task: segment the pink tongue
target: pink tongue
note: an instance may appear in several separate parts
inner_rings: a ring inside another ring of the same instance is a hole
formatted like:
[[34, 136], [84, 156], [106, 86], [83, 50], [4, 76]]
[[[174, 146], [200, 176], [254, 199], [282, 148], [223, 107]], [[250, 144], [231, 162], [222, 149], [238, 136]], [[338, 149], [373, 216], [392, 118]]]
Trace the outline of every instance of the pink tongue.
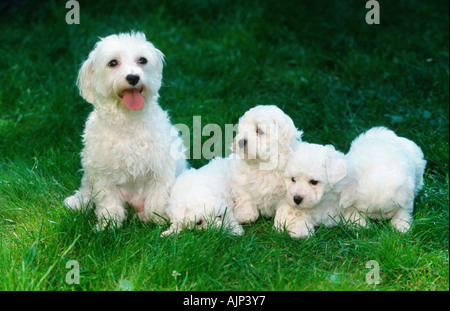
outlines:
[[137, 110], [141, 109], [144, 105], [145, 100], [138, 90], [132, 90], [130, 91], [126, 91], [123, 96], [123, 101], [127, 108], [131, 110]]

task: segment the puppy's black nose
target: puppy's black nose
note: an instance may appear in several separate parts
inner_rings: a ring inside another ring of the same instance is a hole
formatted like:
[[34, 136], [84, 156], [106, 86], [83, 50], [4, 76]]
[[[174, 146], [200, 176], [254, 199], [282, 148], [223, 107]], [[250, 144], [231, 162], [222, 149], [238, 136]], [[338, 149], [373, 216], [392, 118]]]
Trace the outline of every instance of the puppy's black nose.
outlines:
[[247, 140], [245, 139], [241, 139], [240, 141], [239, 139], [238, 145], [240, 148], [244, 148], [247, 143]]
[[137, 75], [130, 74], [126, 76], [126, 79], [130, 85], [134, 86], [135, 85], [139, 82], [140, 78], [138, 75]]
[[293, 201], [294, 199], [294, 201], [297, 205], [301, 204], [302, 200], [303, 202], [303, 197], [299, 196], [294, 196]]

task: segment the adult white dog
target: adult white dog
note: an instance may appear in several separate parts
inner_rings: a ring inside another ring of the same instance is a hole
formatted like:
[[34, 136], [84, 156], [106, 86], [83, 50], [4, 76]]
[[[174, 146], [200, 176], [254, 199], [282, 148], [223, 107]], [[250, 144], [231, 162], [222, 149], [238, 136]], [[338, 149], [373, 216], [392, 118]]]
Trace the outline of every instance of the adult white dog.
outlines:
[[285, 179], [286, 195], [278, 204], [274, 221], [275, 227], [280, 231], [287, 230], [291, 237], [298, 238], [308, 237], [314, 234], [314, 227], [320, 225], [331, 227], [336, 225], [341, 221], [353, 224], [365, 225], [365, 219], [352, 207], [345, 209], [339, 207], [340, 184], [347, 175], [347, 165], [344, 154], [338, 151], [331, 145], [326, 146], [302, 142], [293, 154], [286, 167], [284, 175]]
[[384, 127], [375, 127], [360, 135], [352, 142], [351, 147], [346, 157], [350, 164], [347, 177], [341, 191], [339, 205], [344, 208], [354, 207], [372, 219], [391, 218], [391, 225], [399, 231], [404, 232], [408, 231], [413, 220], [412, 215], [415, 197], [423, 186], [423, 177], [426, 165], [423, 152], [414, 142], [403, 137], [399, 137], [392, 131]]
[[86, 123], [83, 136], [84, 148], [81, 155], [84, 172], [80, 189], [72, 196], [65, 199], [65, 206], [77, 210], [95, 204], [97, 215], [100, 221], [97, 228], [102, 229], [110, 221], [118, 227], [125, 218], [127, 203], [134, 207], [142, 220], [159, 220], [159, 215], [164, 217], [168, 203], [171, 188], [177, 174], [184, 170], [187, 164], [183, 151], [176, 152], [174, 145], [183, 149], [182, 142], [170, 122], [167, 114], [158, 104], [159, 91], [162, 79], [163, 55], [153, 44], [147, 41], [145, 35], [139, 31], [108, 36], [99, 40], [80, 69], [77, 82], [82, 97], [94, 107]]
[[234, 209], [236, 220], [240, 223], [246, 223], [255, 221], [261, 215], [265, 217], [274, 217], [276, 205], [284, 195], [285, 190], [283, 178], [283, 173], [288, 159], [294, 147], [299, 143], [302, 133], [295, 126], [291, 118], [277, 107], [272, 105], [267, 106], [261, 105], [248, 110], [239, 120], [238, 131], [233, 143], [232, 149], [237, 155], [239, 159], [233, 162], [231, 170], [230, 183], [231, 193], [235, 204]]
[[229, 182], [231, 162], [234, 159], [228, 158], [216, 158], [211, 160], [208, 164], [198, 169], [192, 168], [182, 173], [177, 179], [172, 189], [169, 207], [167, 213], [171, 222], [170, 228], [161, 235], [165, 236], [174, 233], [180, 233], [186, 226], [195, 225], [199, 228], [210, 227], [223, 227], [227, 229], [231, 229], [231, 233], [238, 235], [243, 235], [243, 227], [236, 222], [233, 213], [233, 201], [230, 194]]

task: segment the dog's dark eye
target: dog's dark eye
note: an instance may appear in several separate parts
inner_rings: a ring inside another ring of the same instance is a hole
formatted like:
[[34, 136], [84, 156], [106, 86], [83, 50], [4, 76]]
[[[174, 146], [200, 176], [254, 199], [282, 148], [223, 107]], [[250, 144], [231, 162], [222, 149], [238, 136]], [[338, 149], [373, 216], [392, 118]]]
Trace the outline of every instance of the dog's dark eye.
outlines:
[[217, 217], [216, 215], [216, 218], [221, 220], [222, 219], [222, 215], [218, 215]]
[[318, 181], [316, 180], [311, 180], [308, 182], [312, 185], [317, 185], [318, 183]]
[[118, 61], [114, 59], [112, 60], [108, 63], [109, 68], [110, 67], [116, 67], [118, 65]]
[[146, 58], [142, 57], [138, 60], [139, 65], [140, 64], [146, 64], [148, 62]]
[[203, 224], [203, 220], [201, 219], [197, 221], [196, 224], [197, 226], [201, 226]]
[[293, 178], [292, 176], [291, 181], [295, 183], [296, 181], [294, 177]]
[[259, 135], [263, 135], [264, 133], [264, 131], [259, 128], [257, 128], [256, 133]]

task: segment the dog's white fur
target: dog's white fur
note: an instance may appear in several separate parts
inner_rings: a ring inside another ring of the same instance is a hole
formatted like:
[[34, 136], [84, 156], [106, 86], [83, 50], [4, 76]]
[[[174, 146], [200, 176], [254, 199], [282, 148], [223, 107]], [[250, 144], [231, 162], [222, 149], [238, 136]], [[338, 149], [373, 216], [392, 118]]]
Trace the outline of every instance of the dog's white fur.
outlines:
[[[77, 83], [82, 97], [94, 106], [86, 123], [83, 136], [84, 148], [81, 155], [84, 172], [80, 189], [72, 196], [65, 199], [65, 206], [76, 210], [86, 207], [92, 207], [94, 202], [99, 220], [99, 229], [103, 229], [109, 220], [113, 220], [114, 225], [119, 226], [126, 216], [126, 203], [134, 206], [142, 220], [159, 220], [159, 215], [164, 217], [175, 176], [186, 168], [187, 163], [183, 152], [173, 152], [173, 145], [182, 146], [182, 139], [172, 133], [178, 133], [173, 127], [166, 112], [162, 110], [158, 103], [159, 91], [162, 82], [163, 54], [145, 39], [145, 34], [138, 32], [106, 36], [97, 43], [80, 69]], [[131, 91], [140, 92], [145, 100], [143, 107], [136, 110], [128, 109], [124, 102], [124, 94]], [[139, 76], [139, 81], [134, 85], [127, 81], [127, 75]]]
[[239, 119], [238, 132], [233, 143], [232, 149], [237, 155], [239, 159], [233, 161], [231, 169], [230, 184], [231, 193], [235, 204], [234, 209], [236, 220], [240, 223], [246, 223], [255, 221], [261, 215], [265, 217], [274, 217], [276, 205], [284, 195], [285, 190], [283, 178], [284, 169], [291, 152], [301, 139], [302, 132], [296, 128], [291, 118], [276, 106], [270, 105], [266, 106], [260, 105], [249, 110]]
[[343, 153], [337, 151], [331, 144], [326, 146], [302, 142], [289, 160], [284, 173], [286, 191], [286, 195], [278, 204], [274, 221], [275, 227], [280, 231], [287, 230], [292, 238], [310, 237], [314, 232], [314, 226], [323, 225], [330, 227], [336, 225], [342, 220], [346, 222], [357, 223], [364, 225], [365, 221], [354, 208], [343, 209], [339, 207], [339, 184], [345, 177], [347, 173], [347, 164]]
[[403, 137], [399, 137], [392, 131], [383, 127], [375, 127], [360, 135], [352, 142], [351, 147], [346, 157], [350, 164], [348, 175], [342, 188], [339, 204], [344, 208], [354, 207], [374, 219], [391, 218], [391, 225], [401, 232], [405, 232], [409, 229], [413, 219], [412, 214], [414, 206], [414, 198], [423, 186], [423, 177], [426, 165], [423, 152], [414, 142]]
[[233, 201], [230, 194], [229, 182], [231, 162], [234, 160], [230, 158], [215, 158], [206, 165], [198, 169], [192, 168], [182, 173], [177, 179], [172, 189], [169, 207], [167, 211], [171, 224], [170, 228], [161, 235], [165, 236], [174, 233], [179, 233], [187, 226], [195, 224], [197, 227], [202, 228], [206, 226], [222, 226], [231, 230], [234, 235], [243, 235], [243, 227], [236, 222], [233, 213]]
[[[314, 227], [320, 224], [331, 226], [342, 220], [353, 225], [366, 226], [366, 217], [377, 219], [393, 217], [390, 224], [400, 232], [405, 232], [411, 227], [414, 198], [423, 186], [423, 176], [426, 164], [422, 151], [415, 143], [405, 138], [399, 137], [393, 132], [383, 127], [375, 127], [362, 134], [353, 141], [350, 150], [345, 156], [330, 146], [302, 143], [288, 163], [285, 174], [286, 188], [286, 198], [280, 202], [275, 218], [275, 226], [280, 230], [287, 229], [292, 237], [306, 237], [314, 234]], [[294, 200], [295, 196], [302, 199], [298, 205]], [[311, 180], [319, 182], [313, 185]]]

